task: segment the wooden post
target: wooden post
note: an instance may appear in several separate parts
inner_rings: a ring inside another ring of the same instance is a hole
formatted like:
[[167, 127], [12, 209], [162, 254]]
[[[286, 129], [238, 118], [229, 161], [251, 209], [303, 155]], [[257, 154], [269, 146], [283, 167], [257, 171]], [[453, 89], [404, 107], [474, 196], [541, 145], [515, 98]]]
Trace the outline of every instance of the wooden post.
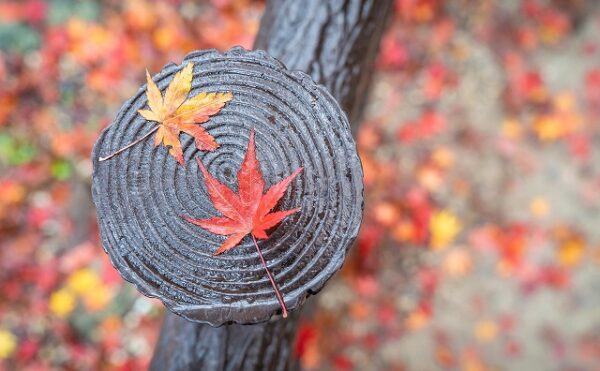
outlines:
[[[264, 50], [285, 64], [288, 69], [306, 71], [316, 82], [325, 85], [347, 114], [353, 133], [357, 131], [373, 73], [373, 66], [381, 38], [392, 11], [392, 0], [364, 0], [324, 1], [271, 0], [267, 2], [254, 48]], [[194, 368], [182, 366], [192, 364], [203, 365], [209, 370], [288, 370], [297, 369], [297, 362], [292, 356], [298, 317], [298, 311], [286, 320], [275, 320], [250, 326], [231, 325], [215, 328], [203, 324], [191, 323], [167, 311], [152, 363], [152, 370], [182, 370]], [[176, 346], [182, 340], [186, 345]], [[227, 351], [234, 353], [228, 358]], [[245, 350], [240, 354], [236, 354], [240, 349]]]
[[254, 47], [266, 51], [272, 56], [283, 62], [289, 69], [302, 71], [310, 75], [316, 82], [325, 86], [338, 102], [347, 115], [355, 134], [357, 130], [372, 78], [374, 61], [377, 54], [381, 37], [392, 13], [392, 0], [311, 0], [305, 1], [283, 0], [270, 0], [267, 4]]
[[[244, 251], [223, 260], [192, 250], [199, 240], [193, 235], [188, 236], [182, 224], [173, 225], [175, 211], [163, 213], [160, 208], [171, 208], [173, 203], [199, 203], [186, 187], [200, 184], [197, 168], [183, 170], [149, 142], [103, 163], [98, 163], [97, 157], [115, 150], [144, 132], [143, 123], [134, 114], [143, 104], [143, 90], [124, 105], [116, 120], [102, 135], [94, 149], [93, 197], [97, 208], [103, 244], [120, 273], [146, 295], [158, 297], [169, 307], [151, 365], [152, 370], [286, 370], [298, 367], [291, 356], [299, 311], [307, 296], [316, 293], [342, 264], [347, 250], [358, 232], [362, 202], [362, 172], [349, 131], [349, 124], [335, 100], [340, 104], [356, 130], [371, 78], [376, 51], [391, 7], [391, 0], [300, 1], [292, 0], [268, 1], [255, 46], [269, 54], [243, 51], [238, 49], [222, 54], [213, 51], [194, 53], [185, 59], [196, 63], [207, 74], [194, 78], [193, 89], [234, 92], [232, 103], [204, 126], [221, 142], [239, 146], [245, 145], [250, 127], [255, 127], [266, 139], [257, 134], [257, 154], [268, 162], [267, 184], [272, 184], [292, 166], [305, 165], [304, 177], [291, 190], [285, 206], [295, 206], [302, 201], [302, 211], [297, 218], [283, 223], [262, 246], [277, 278], [291, 314], [285, 321], [277, 316], [278, 303], [266, 294], [268, 285]], [[186, 162], [197, 156], [205, 158], [226, 184], [240, 161], [233, 155], [206, 154], [185, 150]], [[169, 64], [155, 79], [162, 91], [178, 67]], [[153, 196], [164, 205], [136, 205], [134, 198], [143, 204]], [[303, 70], [330, 92], [316, 86], [308, 76], [288, 70]], [[218, 247], [218, 239], [203, 235], [200, 239]], [[286, 147], [269, 138], [283, 136]], [[152, 226], [144, 225], [143, 216], [156, 223]], [[177, 259], [178, 249], [185, 250], [184, 258]], [[182, 141], [183, 148], [194, 148], [189, 142]], [[272, 55], [284, 63], [285, 67], [272, 60]], [[173, 186], [174, 191], [153, 188]], [[254, 283], [240, 286], [235, 280]], [[153, 176], [147, 177], [146, 172], [158, 172]], [[172, 236], [174, 228], [182, 235]], [[201, 277], [194, 282], [189, 275]], [[156, 214], [165, 218], [156, 222]], [[212, 85], [205, 81], [215, 79]]]

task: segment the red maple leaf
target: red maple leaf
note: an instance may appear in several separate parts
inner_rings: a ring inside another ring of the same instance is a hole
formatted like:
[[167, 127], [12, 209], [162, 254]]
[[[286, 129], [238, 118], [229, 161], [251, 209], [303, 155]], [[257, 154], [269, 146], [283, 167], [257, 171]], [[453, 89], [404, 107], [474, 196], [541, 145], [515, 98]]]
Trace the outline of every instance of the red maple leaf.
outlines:
[[212, 255], [218, 255], [235, 247], [247, 234], [251, 235], [260, 258], [270, 280], [282, 308], [282, 314], [285, 319], [287, 311], [276, 284], [267, 266], [256, 239], [264, 239], [268, 238], [266, 231], [276, 225], [289, 215], [298, 212], [300, 208], [281, 211], [271, 211], [282, 197], [292, 180], [301, 172], [303, 168], [299, 168], [286, 178], [271, 187], [263, 194], [265, 183], [256, 155], [254, 130], [252, 129], [246, 154], [237, 175], [239, 194], [237, 194], [210, 174], [202, 162], [197, 158], [198, 164], [203, 175], [208, 194], [214, 207], [223, 215], [206, 219], [196, 219], [186, 216], [182, 217], [189, 222], [199, 226], [215, 234], [229, 236]]

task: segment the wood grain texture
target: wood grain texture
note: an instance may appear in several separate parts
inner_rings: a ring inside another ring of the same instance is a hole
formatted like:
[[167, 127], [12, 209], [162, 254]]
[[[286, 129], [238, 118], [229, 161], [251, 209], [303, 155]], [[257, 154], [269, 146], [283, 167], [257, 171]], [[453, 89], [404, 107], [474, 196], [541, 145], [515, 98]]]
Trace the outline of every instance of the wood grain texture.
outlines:
[[280, 308], [250, 238], [245, 238], [237, 248], [217, 257], [211, 255], [224, 238], [185, 222], [180, 215], [202, 218], [218, 215], [208, 197], [195, 158], [200, 158], [212, 174], [234, 190], [238, 187], [235, 176], [243, 158], [251, 128], [256, 129], [256, 149], [267, 187], [279, 181], [302, 165], [305, 169], [293, 182], [279, 204], [280, 210], [300, 207], [302, 211], [289, 217], [271, 232], [270, 238], [259, 243], [290, 311], [300, 307], [307, 296], [316, 293], [341, 266], [348, 248], [357, 235], [362, 217], [362, 171], [345, 114], [331, 95], [304, 73], [289, 71], [280, 63], [262, 51], [247, 52], [239, 47], [223, 53], [212, 50], [191, 53], [180, 65], [169, 64], [153, 78], [163, 92], [174, 74], [190, 61], [195, 64], [191, 95], [201, 92], [233, 92], [233, 98], [220, 113], [203, 125], [216, 139], [221, 148], [213, 152], [199, 152], [187, 134], [181, 135], [186, 165], [181, 167], [170, 155], [164, 146], [155, 147], [152, 140], [147, 140], [105, 162], [98, 162], [98, 158], [124, 146], [153, 128], [153, 124], [144, 120], [136, 111], [147, 105], [145, 85], [122, 107], [115, 120], [100, 136], [93, 151], [94, 166], [92, 192], [98, 215], [102, 242], [114, 265], [125, 279], [133, 283], [145, 295], [158, 298], [172, 311], [190, 320], [217, 326], [227, 323], [249, 324], [265, 321], [280, 312]]
[[190, 322], [172, 313], [167, 313], [150, 367], [154, 371], [194, 371], [199, 370], [214, 371], [229, 370], [233, 371], [242, 370], [290, 370], [297, 369], [297, 365], [292, 356], [298, 316], [299, 312], [294, 312], [285, 320], [272, 319], [271, 321], [252, 325], [239, 325], [235, 324], [218, 327], [213, 327], [209, 325]]
[[333, 0], [317, 1], [269, 0], [267, 5], [255, 43], [254, 48], [264, 50], [282, 62], [291, 70], [300, 70], [308, 74], [319, 84], [323, 84], [335, 98], [347, 114], [354, 133], [356, 134], [372, 78], [374, 61], [377, 55], [380, 40], [392, 10], [392, 0]]

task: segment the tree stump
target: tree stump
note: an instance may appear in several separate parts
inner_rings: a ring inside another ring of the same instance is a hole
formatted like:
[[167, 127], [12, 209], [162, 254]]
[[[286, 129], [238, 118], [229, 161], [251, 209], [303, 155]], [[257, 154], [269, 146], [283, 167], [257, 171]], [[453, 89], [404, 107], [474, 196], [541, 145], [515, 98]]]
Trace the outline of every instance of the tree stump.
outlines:
[[[188, 182], [190, 188], [185, 192], [196, 204], [190, 211], [197, 218], [215, 212], [199, 200], [206, 197], [196, 165], [188, 162], [196, 153], [190, 138], [182, 135], [188, 169], [179, 168], [168, 159], [166, 153], [150, 154], [155, 150], [150, 142], [135, 148], [124, 158], [102, 170], [96, 158], [148, 131], [132, 114], [143, 99], [141, 91], [123, 107], [114, 124], [103, 133], [94, 150], [94, 199], [97, 204], [104, 203], [104, 212], [117, 214], [109, 220], [102, 221], [102, 211], [98, 211], [104, 245], [115, 264], [126, 279], [136, 282], [142, 292], [173, 302], [171, 308], [177, 315], [167, 312], [151, 366], [152, 370], [277, 370], [294, 369], [297, 365], [291, 356], [300, 305], [306, 296], [316, 292], [343, 261], [345, 252], [357, 232], [356, 220], [346, 214], [338, 215], [338, 220], [347, 219], [348, 237], [339, 239], [337, 249], [330, 240], [312, 240], [313, 247], [319, 244], [329, 246], [323, 251], [311, 248], [301, 260], [293, 259], [301, 249], [298, 244], [286, 255], [284, 237], [303, 232], [295, 224], [309, 222], [301, 213], [278, 226], [271, 242], [265, 241], [262, 246], [268, 253], [267, 260], [283, 287], [284, 299], [292, 310], [290, 318], [282, 320], [276, 315], [266, 322], [257, 323], [279, 311], [264, 275], [255, 262], [246, 261], [252, 254], [248, 240], [234, 255], [224, 258], [250, 270], [242, 272], [227, 272], [222, 263], [214, 262], [216, 269], [207, 281], [196, 287], [183, 277], [190, 266], [174, 266], [175, 278], [168, 283], [162, 283], [162, 272], [154, 269], [155, 256], [145, 257], [143, 249], [150, 247], [154, 253], [156, 245], [139, 244], [147, 234], [163, 238], [158, 230], [179, 231], [190, 226], [165, 224], [174, 214], [167, 215], [155, 226], [147, 226], [147, 217], [161, 211], [154, 206], [139, 219], [130, 214], [140, 208], [127, 203], [134, 197], [151, 206], [151, 197], [170, 198], [174, 191], [148, 193], [140, 189], [132, 196], [126, 186], [132, 182], [149, 181], [157, 188]], [[356, 130], [371, 78], [376, 51], [391, 8], [391, 0], [356, 0], [300, 2], [293, 0], [268, 0], [255, 45], [276, 57], [290, 69], [301, 69], [329, 90], [351, 119], [352, 127]], [[351, 202], [352, 206], [345, 205], [339, 210], [362, 209], [362, 185], [357, 172], [343, 172], [342, 168], [360, 170], [345, 118], [326, 90], [316, 85], [304, 74], [288, 70], [263, 52], [250, 53], [235, 48], [225, 56], [249, 54], [266, 62], [258, 69], [271, 66], [318, 98], [313, 101], [329, 108], [334, 115], [320, 113], [320, 120], [338, 123], [324, 128], [314, 125], [306, 127], [317, 137], [330, 132], [343, 121], [347, 132], [341, 136], [341, 126], [336, 129], [341, 147], [330, 146], [335, 142], [324, 141], [325, 147], [310, 147], [311, 141], [303, 142], [306, 153], [314, 159], [320, 148], [326, 148], [330, 158], [343, 158], [342, 167], [336, 163], [330, 169], [342, 178], [327, 185], [332, 194], [340, 194], [342, 183], [357, 195]], [[211, 164], [209, 170], [234, 189], [233, 178], [247, 142], [249, 122], [257, 123], [257, 146], [260, 160], [275, 158], [300, 159], [286, 154], [293, 146], [282, 145], [270, 148], [268, 140], [258, 138], [262, 129], [272, 136], [274, 112], [281, 110], [266, 103], [279, 97], [264, 97], [265, 111], [249, 121], [237, 122], [228, 130], [224, 124], [233, 112], [228, 106], [204, 125], [213, 135], [233, 138], [221, 160], [213, 154], [206, 155]], [[308, 181], [316, 182], [304, 174], [293, 183], [278, 208], [295, 207], [298, 200], [304, 209], [304, 201], [315, 210], [323, 210], [323, 204], [303, 200], [314, 195], [305, 192]], [[215, 278], [223, 277], [249, 279], [245, 286], [226, 281], [221, 285], [226, 288], [202, 303], [212, 302], [230, 312], [212, 311], [188, 298], [203, 297], [204, 283], [215, 284]], [[187, 244], [183, 250], [189, 262], [208, 261], [210, 249], [195, 250]], [[194, 89], [209, 87], [216, 89], [231, 72], [224, 69], [221, 78], [217, 72], [209, 82], [194, 80]], [[293, 166], [286, 169], [262, 163], [268, 186]], [[178, 66], [169, 65], [157, 77], [162, 90]], [[150, 157], [161, 175], [150, 179], [143, 170], [150, 167]], [[131, 128], [122, 127], [124, 137], [120, 139], [113, 125], [130, 120]], [[298, 262], [300, 276], [287, 281], [294, 273], [283, 265]], [[318, 212], [304, 229], [313, 227], [318, 219], [332, 218]], [[162, 261], [169, 260], [179, 252], [165, 247]], [[312, 258], [318, 253], [324, 261], [313, 267], [306, 264]], [[246, 118], [245, 113], [252, 112], [252, 103], [232, 117]], [[198, 241], [219, 243], [199, 235], [183, 241]], [[120, 223], [125, 223], [135, 234], [124, 236]], [[285, 135], [299, 135], [294, 125], [288, 125]], [[190, 287], [190, 293], [180, 295], [181, 287]], [[252, 299], [236, 299], [252, 297], [250, 286], [258, 287]], [[188, 59], [198, 58], [207, 52], [191, 54]], [[306, 233], [319, 237], [318, 231], [308, 229]], [[110, 198], [104, 191], [116, 186]], [[245, 75], [239, 75], [236, 83], [244, 83]], [[246, 87], [261, 90], [263, 83]], [[292, 93], [292, 101], [282, 100], [287, 104], [299, 98]], [[144, 270], [147, 276], [138, 275], [135, 270]], [[333, 225], [324, 224], [322, 229], [331, 229]], [[236, 323], [256, 323], [247, 327]], [[242, 309], [246, 305], [253, 307], [248, 311]], [[329, 195], [324, 203], [332, 202]], [[130, 237], [136, 244], [130, 246]], [[191, 322], [178, 315], [198, 322]], [[317, 166], [311, 172], [317, 174]]]
[[[227, 323], [251, 324], [266, 321], [279, 311], [279, 306], [250, 238], [243, 240], [241, 246], [217, 257], [211, 255], [224, 238], [185, 222], [180, 215], [208, 218], [219, 214], [212, 206], [194, 158], [200, 158], [212, 174], [233, 190], [237, 187], [235, 176], [243, 158], [251, 129], [255, 128], [257, 153], [268, 188], [303, 165], [304, 170], [292, 184], [278, 206], [283, 209], [300, 207], [302, 211], [289, 217], [273, 230], [269, 238], [259, 243], [290, 311], [300, 306], [307, 296], [316, 293], [341, 266], [348, 248], [358, 233], [362, 216], [362, 170], [346, 117], [330, 94], [304, 73], [290, 71], [266, 53], [235, 48], [225, 53], [214, 51], [194, 52], [185, 58], [182, 65], [193, 62], [195, 67], [191, 95], [201, 92], [233, 92], [233, 98], [220, 112], [203, 125], [221, 146], [216, 151], [200, 152], [189, 135], [181, 134], [185, 165], [179, 165], [164, 146], [156, 146], [149, 139], [107, 161], [99, 162], [99, 157], [115, 151], [151, 130], [156, 123], [148, 122], [136, 111], [147, 106], [145, 85], [123, 106], [116, 119], [101, 135], [94, 149], [93, 197], [97, 210], [102, 242], [114, 265], [125, 279], [131, 282], [145, 295], [158, 298], [172, 311], [190, 320], [217, 326]], [[162, 91], [181, 67], [170, 63], [154, 79]]]

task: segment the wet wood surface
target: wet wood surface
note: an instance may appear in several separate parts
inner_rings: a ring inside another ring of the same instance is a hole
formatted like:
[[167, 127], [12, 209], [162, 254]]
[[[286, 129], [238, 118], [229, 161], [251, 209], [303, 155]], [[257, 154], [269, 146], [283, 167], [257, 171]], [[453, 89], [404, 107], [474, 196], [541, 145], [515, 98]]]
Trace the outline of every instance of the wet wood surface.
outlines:
[[[356, 131], [373, 70], [373, 62], [391, 5], [390, 0], [307, 1], [276, 0], [268, 2], [254, 47], [269, 53], [249, 53], [236, 48], [223, 56], [214, 51], [194, 53], [187, 58], [198, 62], [192, 90], [233, 91], [234, 100], [204, 126], [228, 149], [222, 153], [197, 153], [189, 138], [182, 136], [186, 162], [184, 169], [150, 141], [113, 162], [98, 164], [95, 159], [151, 129], [132, 114], [144, 104], [143, 90], [123, 107], [116, 120], [122, 127], [113, 127], [104, 132], [94, 151], [94, 197], [98, 210], [104, 245], [121, 274], [147, 295], [159, 297], [174, 314], [168, 311], [151, 366], [152, 370], [283, 370], [296, 368], [292, 353], [299, 309], [307, 296], [316, 293], [342, 264], [347, 250], [356, 236], [362, 215], [362, 175], [349, 124]], [[310, 169], [294, 183], [282, 201], [281, 208], [302, 206], [302, 212], [277, 227], [272, 238], [261, 243], [268, 262], [278, 281], [292, 315], [284, 321], [277, 316], [279, 308], [248, 239], [231, 256], [215, 259], [209, 255], [221, 238], [183, 224], [177, 218], [181, 206], [195, 217], [213, 216], [215, 211], [209, 207], [197, 167], [191, 160], [199, 155], [218, 178], [235, 189], [235, 175], [245, 149], [250, 127], [256, 127], [258, 156], [268, 185], [279, 180], [295, 166], [308, 164]], [[157, 76], [159, 87], [164, 89], [179, 66], [168, 65]], [[245, 60], [227, 61], [227, 55]], [[275, 56], [285, 67], [272, 60]], [[292, 70], [303, 70], [308, 76]], [[318, 87], [313, 80], [327, 88]]]

